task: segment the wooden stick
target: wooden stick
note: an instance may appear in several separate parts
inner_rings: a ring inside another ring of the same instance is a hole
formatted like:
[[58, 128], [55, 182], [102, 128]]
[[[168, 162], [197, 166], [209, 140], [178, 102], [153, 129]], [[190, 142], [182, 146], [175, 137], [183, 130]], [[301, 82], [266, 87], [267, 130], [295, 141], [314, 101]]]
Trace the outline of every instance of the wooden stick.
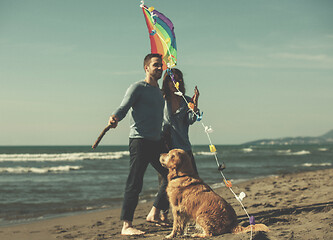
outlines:
[[106, 133], [111, 127], [112, 126], [111, 124], [109, 125], [103, 129], [103, 130], [95, 142], [92, 146], [93, 150], [94, 149], [98, 146], [99, 143], [102, 139]]

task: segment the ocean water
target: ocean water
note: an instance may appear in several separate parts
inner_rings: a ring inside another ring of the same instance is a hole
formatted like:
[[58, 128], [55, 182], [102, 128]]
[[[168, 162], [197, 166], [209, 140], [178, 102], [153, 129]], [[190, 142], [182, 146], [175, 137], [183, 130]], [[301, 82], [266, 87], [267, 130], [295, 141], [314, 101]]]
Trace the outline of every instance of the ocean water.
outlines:
[[[121, 206], [125, 184], [128, 175], [129, 159], [128, 146], [99, 146], [96, 150], [92, 150], [90, 146], [15, 146], [6, 147], [2, 146], [0, 150], [0, 226], [16, 224], [63, 215], [74, 214], [84, 211], [90, 211]], [[234, 183], [260, 177], [321, 169], [332, 168], [333, 160], [333, 145], [308, 145], [272, 146], [217, 145], [217, 158], [220, 163], [225, 162], [226, 168], [223, 172], [226, 178]], [[223, 186], [221, 174], [217, 169], [217, 163], [208, 146], [192, 146], [200, 177], [213, 187]], [[148, 201], [154, 198], [158, 186], [157, 175], [154, 169], [149, 166], [145, 175], [143, 191], [140, 196], [140, 201]]]

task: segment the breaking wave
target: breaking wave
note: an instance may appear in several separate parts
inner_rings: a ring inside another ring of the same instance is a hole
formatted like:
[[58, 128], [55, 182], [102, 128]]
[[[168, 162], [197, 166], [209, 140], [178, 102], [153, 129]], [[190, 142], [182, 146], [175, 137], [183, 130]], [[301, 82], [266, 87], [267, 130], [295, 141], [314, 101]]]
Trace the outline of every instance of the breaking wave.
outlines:
[[0, 168], [0, 173], [11, 173], [15, 174], [30, 173], [42, 174], [47, 173], [58, 173], [71, 171], [76, 170], [78, 170], [82, 168], [82, 166], [71, 166], [67, 165], [65, 166], [49, 167], [45, 168], [27, 167], [18, 167], [10, 168], [12, 167], [4, 168]]
[[319, 167], [332, 166], [332, 163], [305, 163], [300, 166], [307, 167]]
[[202, 152], [197, 152], [193, 154], [196, 155], [205, 155], [203, 156], [208, 155], [213, 155], [216, 153], [212, 152], [208, 152], [200, 151]]
[[290, 150], [278, 150], [277, 152], [281, 154], [290, 155], [304, 155], [311, 154], [311, 152], [306, 150], [302, 150], [297, 152], [293, 152], [289, 149]]
[[246, 153], [252, 152], [254, 150], [251, 148], [243, 148], [242, 151]]
[[117, 152], [109, 152], [87, 153], [70, 153], [48, 154], [0, 154], [0, 162], [41, 162], [50, 161], [54, 162], [59, 161], [76, 161], [87, 160], [91, 159], [92, 160], [103, 159], [108, 160], [115, 159], [119, 159], [130, 154], [129, 153], [128, 151], [119, 151]]

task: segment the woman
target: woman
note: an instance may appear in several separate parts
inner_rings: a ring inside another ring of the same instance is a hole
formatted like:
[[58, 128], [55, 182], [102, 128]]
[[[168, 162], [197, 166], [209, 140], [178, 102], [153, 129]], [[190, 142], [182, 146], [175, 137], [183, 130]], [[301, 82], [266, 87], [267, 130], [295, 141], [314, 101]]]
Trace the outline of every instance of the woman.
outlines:
[[[173, 68], [172, 73], [166, 72], [163, 78], [162, 92], [165, 99], [164, 116], [162, 128], [163, 138], [166, 144], [165, 150], [164, 152], [174, 149], [184, 149], [190, 156], [193, 168], [198, 176], [196, 164], [192, 153], [192, 149], [188, 134], [189, 128], [197, 119], [197, 116], [199, 116], [198, 105], [199, 92], [196, 86], [194, 90], [194, 96], [191, 98], [185, 94], [185, 89], [183, 75], [179, 69]], [[167, 225], [168, 223], [167, 216], [169, 211], [161, 211], [161, 215], [155, 215], [158, 213], [152, 209], [146, 219], [149, 222], [157, 223], [163, 225]], [[188, 106], [187, 102], [192, 105], [193, 111]], [[160, 185], [162, 179], [160, 175], [159, 177]], [[170, 74], [173, 74], [173, 80], [172, 78]], [[186, 101], [182, 98], [185, 97]], [[178, 89], [175, 87], [178, 86]]]
[[[196, 86], [194, 92], [194, 96], [191, 98], [185, 94], [185, 88], [184, 84], [183, 75], [179, 69], [174, 68], [172, 69], [173, 79], [170, 75], [170, 73], [166, 72], [163, 78], [163, 82], [162, 91], [165, 99], [165, 103], [163, 124], [162, 131], [166, 140], [169, 149], [166, 150], [176, 149], [176, 148], [185, 150], [191, 158], [193, 167], [196, 173], [198, 174], [197, 168], [193, 157], [191, 144], [188, 137], [189, 126], [193, 124], [197, 120], [197, 116], [199, 116], [198, 105], [199, 92]], [[189, 107], [186, 101], [192, 104], [193, 112]], [[183, 98], [184, 95], [186, 102]], [[178, 91], [176, 86], [178, 85]]]

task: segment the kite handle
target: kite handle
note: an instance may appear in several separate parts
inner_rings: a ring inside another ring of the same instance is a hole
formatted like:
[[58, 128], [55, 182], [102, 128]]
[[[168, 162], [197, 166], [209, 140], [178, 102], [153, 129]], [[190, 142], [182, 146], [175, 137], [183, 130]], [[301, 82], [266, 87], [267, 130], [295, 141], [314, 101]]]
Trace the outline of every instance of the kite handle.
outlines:
[[99, 143], [102, 139], [106, 133], [108, 131], [109, 131], [112, 126], [110, 123], [107, 127], [105, 127], [95, 142], [92, 146], [93, 149], [97, 149], [95, 148], [97, 147]]

